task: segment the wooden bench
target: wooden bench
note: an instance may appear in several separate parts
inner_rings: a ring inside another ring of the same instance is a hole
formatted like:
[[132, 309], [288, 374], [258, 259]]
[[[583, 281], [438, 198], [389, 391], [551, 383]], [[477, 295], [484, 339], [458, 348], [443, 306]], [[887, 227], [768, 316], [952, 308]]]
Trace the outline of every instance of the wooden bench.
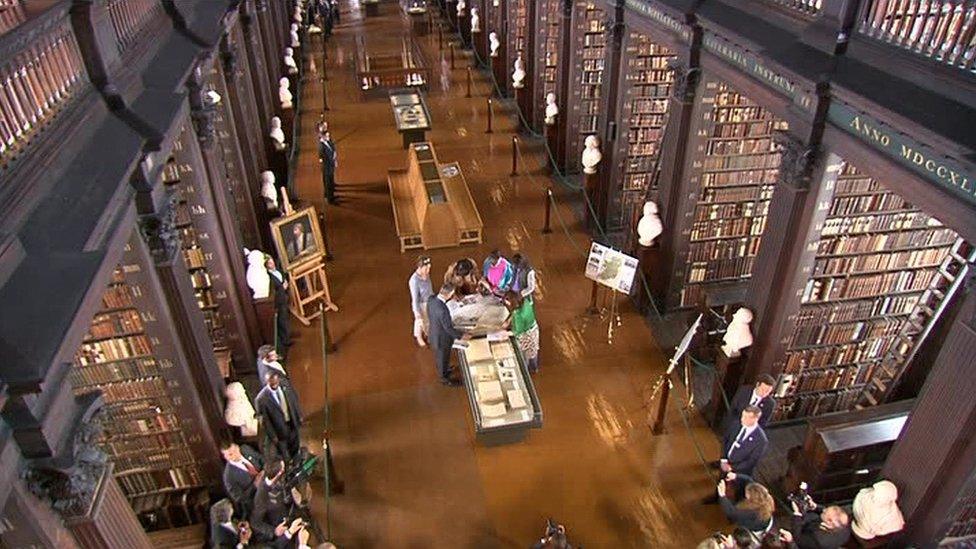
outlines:
[[401, 251], [420, 248], [427, 249], [458, 246], [463, 243], [480, 243], [482, 239], [482, 220], [461, 172], [459, 163], [439, 164], [433, 147], [429, 142], [410, 144], [407, 168], [387, 172], [395, 224]]

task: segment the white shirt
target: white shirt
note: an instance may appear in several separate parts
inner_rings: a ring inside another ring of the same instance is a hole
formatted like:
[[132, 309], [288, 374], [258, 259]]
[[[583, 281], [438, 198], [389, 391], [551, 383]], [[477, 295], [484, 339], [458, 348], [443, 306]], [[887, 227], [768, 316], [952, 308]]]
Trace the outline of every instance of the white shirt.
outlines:
[[739, 441], [744, 441], [758, 428], [758, 424], [757, 424], [750, 427], [742, 426], [733, 443], [730, 447], [727, 455], [730, 459], [734, 451], [738, 449], [741, 445]]
[[[248, 460], [243, 457], [237, 461], [228, 461], [228, 463], [248, 473], [247, 467], [244, 463], [249, 463], [256, 469], [258, 468], [252, 463]], [[230, 523], [222, 523], [226, 525]]]
[[762, 399], [762, 397], [758, 395], [755, 389], [754, 389], [751, 396], [750, 401], [750, 406], [758, 406], [758, 404]]
[[279, 280], [279, 282], [284, 282], [282, 274], [279, 271], [275, 270], [269, 270], [268, 272], [273, 276]]

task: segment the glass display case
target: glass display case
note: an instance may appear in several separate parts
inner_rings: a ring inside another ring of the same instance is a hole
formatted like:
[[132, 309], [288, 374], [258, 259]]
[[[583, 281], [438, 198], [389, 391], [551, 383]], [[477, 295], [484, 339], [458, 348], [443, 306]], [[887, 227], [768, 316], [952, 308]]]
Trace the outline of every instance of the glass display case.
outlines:
[[457, 350], [462, 379], [467, 391], [477, 440], [483, 444], [493, 445], [517, 442], [523, 439], [530, 428], [542, 428], [542, 412], [538, 397], [514, 337], [506, 336], [495, 336], [491, 334], [469, 340], [466, 346]]
[[412, 143], [425, 141], [425, 132], [430, 129], [430, 120], [429, 111], [421, 94], [413, 89], [391, 90], [389, 95], [397, 130], [403, 135], [403, 147], [406, 148]]

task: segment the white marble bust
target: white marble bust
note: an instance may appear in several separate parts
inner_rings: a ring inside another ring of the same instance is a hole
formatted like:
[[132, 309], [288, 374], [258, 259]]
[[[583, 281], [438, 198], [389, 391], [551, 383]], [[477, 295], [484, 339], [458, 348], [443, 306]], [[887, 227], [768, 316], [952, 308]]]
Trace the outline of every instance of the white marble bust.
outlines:
[[270, 293], [270, 280], [268, 272], [265, 266], [265, 254], [260, 250], [249, 250], [245, 248], [244, 250], [247, 261], [246, 281], [253, 294], [253, 299], [258, 299], [267, 298]]
[[293, 56], [294, 52], [293, 48], [289, 47], [285, 47], [284, 64], [286, 65], [288, 74], [292, 74], [293, 75], [298, 73], [298, 68], [295, 61]]
[[753, 337], [750, 330], [750, 323], [753, 319], [753, 313], [748, 309], [743, 307], [738, 309], [734, 314], [723, 339], [724, 344], [721, 348], [724, 353], [730, 357], [739, 357], [742, 349], [753, 345]]
[[225, 410], [225, 420], [230, 426], [239, 428], [242, 436], [247, 437], [256, 436], [258, 431], [258, 422], [255, 416], [255, 411], [249, 399], [243, 386], [240, 382], [231, 382], [225, 389], [225, 395], [227, 398], [227, 406]]
[[285, 149], [286, 147], [285, 135], [282, 129], [280, 118], [276, 116], [271, 119], [271, 130], [269, 135], [272, 140], [275, 150], [281, 151]]
[[279, 98], [282, 109], [291, 109], [293, 105], [292, 104], [293, 97], [290, 91], [290, 83], [287, 77], [282, 77], [279, 81]]
[[261, 195], [265, 202], [266, 210], [278, 210], [278, 194], [276, 184], [276, 178], [273, 172], [269, 170], [267, 170], [261, 173], [261, 179], [262, 183], [261, 190]]
[[555, 125], [557, 116], [559, 113], [559, 109], [556, 103], [556, 97], [554, 93], [550, 92], [546, 96], [545, 100], [546, 104], [544, 113], [545, 115], [545, 124], [549, 126]]
[[524, 62], [522, 58], [522, 53], [518, 51], [514, 64], [514, 69], [512, 75], [512, 80], [513, 88], [520, 89], [524, 87], [524, 81], [526, 74], [524, 67]]
[[470, 12], [471, 20], [470, 18], [471, 30], [472, 33], [478, 33], [481, 31], [480, 26], [480, 18], [479, 11], [477, 7], [471, 7]]
[[290, 32], [291, 48], [298, 48], [300, 45], [300, 41], [298, 31], [298, 23], [293, 23], [290, 28]]
[[645, 247], [653, 245], [654, 241], [663, 231], [663, 225], [658, 213], [658, 207], [654, 202], [648, 201], [643, 205], [643, 214], [638, 223], [637, 230], [639, 237], [639, 244]]
[[456, 12], [458, 17], [463, 17], [464, 15], [464, 11], [466, 8], [466, 4], [465, 0], [458, 0], [456, 8]]
[[489, 33], [490, 53], [490, 57], [498, 57], [499, 54], [498, 51], [500, 47], [500, 42], [496, 32], [493, 31]]
[[586, 174], [595, 174], [599, 163], [602, 159], [602, 154], [599, 148], [599, 139], [594, 135], [588, 135], [583, 143], [585, 147], [581, 156], [581, 162], [583, 166], [583, 172]]

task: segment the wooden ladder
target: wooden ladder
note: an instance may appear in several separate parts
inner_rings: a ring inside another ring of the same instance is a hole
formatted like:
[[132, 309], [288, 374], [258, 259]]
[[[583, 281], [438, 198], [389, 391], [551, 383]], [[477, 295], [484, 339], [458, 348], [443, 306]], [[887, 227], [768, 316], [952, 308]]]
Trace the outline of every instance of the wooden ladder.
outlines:
[[855, 410], [883, 403], [897, 385], [902, 375], [916, 354], [920, 343], [925, 340], [935, 323], [965, 278], [968, 271], [976, 261], [976, 247], [967, 243], [958, 237], [928, 287], [921, 296], [890, 347], [864, 387], [854, 404]]

